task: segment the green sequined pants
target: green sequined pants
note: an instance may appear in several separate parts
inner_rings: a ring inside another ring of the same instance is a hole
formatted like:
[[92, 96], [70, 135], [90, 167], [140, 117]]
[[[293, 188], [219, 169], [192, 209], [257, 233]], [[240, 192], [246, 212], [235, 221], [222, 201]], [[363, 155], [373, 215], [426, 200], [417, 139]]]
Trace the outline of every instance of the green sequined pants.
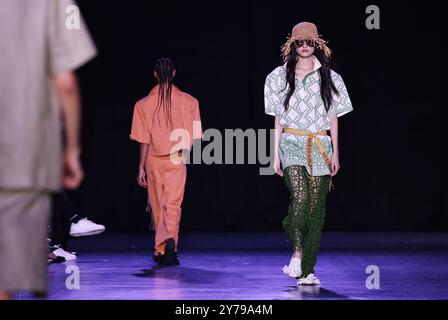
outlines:
[[296, 252], [301, 252], [302, 256], [301, 267], [302, 265], [302, 277], [306, 277], [309, 273], [314, 273], [314, 267], [316, 263], [320, 241], [325, 219], [326, 203], [326, 197], [329, 189], [330, 175], [320, 176], [310, 176], [307, 171], [305, 166], [297, 165], [293, 165], [287, 167], [284, 171], [284, 177], [286, 185], [290, 193], [290, 202], [287, 215], [282, 224], [286, 234], [293, 247]]

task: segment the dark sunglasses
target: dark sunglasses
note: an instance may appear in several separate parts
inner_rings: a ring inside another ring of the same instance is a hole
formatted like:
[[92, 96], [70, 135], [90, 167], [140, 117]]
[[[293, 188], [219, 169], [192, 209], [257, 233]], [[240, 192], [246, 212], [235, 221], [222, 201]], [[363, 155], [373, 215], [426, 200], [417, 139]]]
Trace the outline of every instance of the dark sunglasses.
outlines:
[[302, 47], [306, 42], [307, 46], [312, 47], [317, 47], [317, 44], [315, 40], [311, 40], [305, 39], [307, 40], [297, 40], [294, 42], [296, 46], [297, 47], [299, 48]]

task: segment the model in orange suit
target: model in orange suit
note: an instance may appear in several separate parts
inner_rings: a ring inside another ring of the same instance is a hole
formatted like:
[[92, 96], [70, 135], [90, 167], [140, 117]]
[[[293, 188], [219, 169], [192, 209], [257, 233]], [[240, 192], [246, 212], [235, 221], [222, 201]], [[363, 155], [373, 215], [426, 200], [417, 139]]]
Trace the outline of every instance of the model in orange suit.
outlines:
[[176, 72], [173, 62], [167, 58], [162, 58], [157, 61], [154, 67], [154, 75], [159, 83], [150, 91], [149, 95], [137, 102], [134, 109], [130, 138], [140, 143], [140, 160], [139, 171], [137, 180], [140, 186], [147, 188], [155, 234], [154, 260], [161, 265], [179, 265], [177, 250], [179, 238], [179, 226], [181, 218], [181, 205], [183, 200], [186, 180], [186, 151], [190, 151], [194, 140], [202, 138], [202, 130], [198, 100], [190, 95], [181, 91], [173, 82]]

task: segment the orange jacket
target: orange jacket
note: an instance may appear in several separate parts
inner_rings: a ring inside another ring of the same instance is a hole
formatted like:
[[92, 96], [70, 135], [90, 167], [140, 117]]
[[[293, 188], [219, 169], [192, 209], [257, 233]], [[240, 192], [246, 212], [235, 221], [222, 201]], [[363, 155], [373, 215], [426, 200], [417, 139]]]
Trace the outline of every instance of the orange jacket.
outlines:
[[173, 84], [171, 95], [171, 115], [172, 127], [167, 123], [163, 106], [157, 108], [159, 93], [159, 85], [156, 85], [150, 92], [148, 96], [140, 100], [135, 104], [132, 123], [130, 138], [141, 143], [149, 144], [149, 149], [148, 154], [157, 156], [170, 154], [179, 150], [191, 150], [193, 139], [202, 139], [202, 128], [198, 100], [190, 95], [181, 91], [181, 90]]

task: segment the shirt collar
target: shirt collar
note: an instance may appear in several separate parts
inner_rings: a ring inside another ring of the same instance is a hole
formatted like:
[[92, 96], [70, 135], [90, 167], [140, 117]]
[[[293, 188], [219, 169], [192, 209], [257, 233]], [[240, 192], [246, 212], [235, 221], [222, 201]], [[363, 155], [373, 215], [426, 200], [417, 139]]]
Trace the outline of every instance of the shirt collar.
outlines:
[[315, 71], [322, 67], [322, 66], [318, 58], [314, 55], [313, 54], [314, 67], [313, 71]]

